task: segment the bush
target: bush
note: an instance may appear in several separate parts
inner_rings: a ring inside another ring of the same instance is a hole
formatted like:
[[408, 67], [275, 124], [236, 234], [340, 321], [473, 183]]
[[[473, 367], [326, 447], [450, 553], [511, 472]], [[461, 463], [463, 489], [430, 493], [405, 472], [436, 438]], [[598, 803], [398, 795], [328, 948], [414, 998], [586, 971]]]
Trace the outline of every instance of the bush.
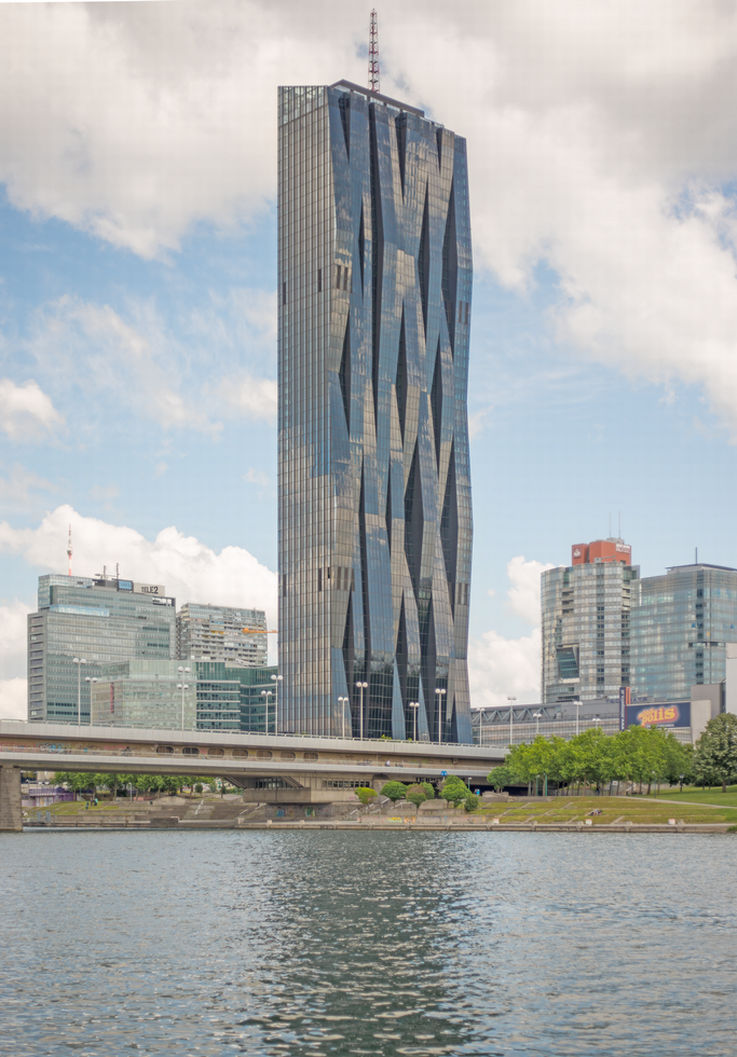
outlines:
[[464, 810], [469, 813], [477, 810], [479, 805], [478, 802], [479, 798], [475, 794], [471, 793], [464, 799], [463, 804]]
[[430, 800], [435, 798], [435, 790], [433, 784], [427, 781], [423, 781], [425, 782], [420, 783], [424, 791], [425, 791], [426, 799]]
[[441, 788], [440, 793], [441, 797], [450, 803], [457, 805], [461, 803], [470, 795], [470, 791], [464, 781], [457, 776], [451, 775], [446, 779]]
[[406, 791], [406, 799], [417, 807], [427, 799], [426, 792], [422, 784], [411, 784]]
[[381, 790], [381, 794], [394, 802], [405, 798], [407, 787], [402, 781], [392, 780], [385, 783]]
[[370, 787], [359, 787], [355, 789], [356, 795], [361, 803], [365, 806], [371, 802], [377, 795], [377, 791]]

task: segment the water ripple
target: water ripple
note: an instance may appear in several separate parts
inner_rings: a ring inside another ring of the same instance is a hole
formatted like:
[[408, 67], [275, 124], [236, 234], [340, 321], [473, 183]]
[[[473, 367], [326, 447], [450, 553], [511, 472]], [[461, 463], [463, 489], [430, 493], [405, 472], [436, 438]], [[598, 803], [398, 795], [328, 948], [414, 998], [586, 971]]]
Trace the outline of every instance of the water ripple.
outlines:
[[3, 999], [3, 1039], [15, 1057], [100, 1057], [104, 1055], [298, 1057], [495, 1057], [617, 1057], [628, 1051], [673, 1057], [732, 1057], [737, 1019], [732, 1003], [737, 926], [731, 912], [737, 845], [731, 838], [706, 836], [445, 833], [253, 832], [38, 834], [0, 835], [0, 863], [5, 907], [0, 982]]

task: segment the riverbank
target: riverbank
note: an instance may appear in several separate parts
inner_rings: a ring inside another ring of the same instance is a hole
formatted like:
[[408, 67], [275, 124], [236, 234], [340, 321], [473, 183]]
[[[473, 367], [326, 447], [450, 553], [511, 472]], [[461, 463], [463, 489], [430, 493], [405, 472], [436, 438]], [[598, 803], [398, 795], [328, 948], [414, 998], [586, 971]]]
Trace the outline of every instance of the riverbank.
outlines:
[[277, 830], [334, 829], [361, 830], [541, 832], [694, 833], [726, 833], [737, 829], [737, 809], [721, 804], [671, 802], [657, 798], [609, 797], [549, 797], [509, 798], [483, 803], [478, 811], [467, 813], [436, 801], [417, 809], [406, 803], [367, 808], [354, 805], [326, 805], [321, 809], [297, 807], [287, 810], [266, 805], [245, 805], [238, 794], [222, 798], [165, 797], [149, 802], [118, 800], [88, 807], [84, 802], [58, 804], [24, 812], [23, 824], [25, 829], [124, 830], [170, 829], [187, 830], [238, 829]]

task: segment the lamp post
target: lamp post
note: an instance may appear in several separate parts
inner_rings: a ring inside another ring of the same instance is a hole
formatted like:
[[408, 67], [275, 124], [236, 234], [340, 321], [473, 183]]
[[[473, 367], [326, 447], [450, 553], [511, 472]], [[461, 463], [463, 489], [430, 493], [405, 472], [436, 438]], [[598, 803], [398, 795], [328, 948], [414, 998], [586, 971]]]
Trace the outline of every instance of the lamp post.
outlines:
[[513, 741], [513, 707], [516, 697], [512, 696], [508, 696], [507, 699], [509, 703], [509, 744], [511, 748]]
[[539, 721], [542, 716], [542, 712], [538, 711], [533, 712], [533, 718], [535, 719], [536, 723], [535, 733], [536, 737], [539, 735]]
[[74, 657], [73, 662], [77, 667], [78, 678], [77, 680], [78, 684], [77, 701], [77, 717], [78, 725], [81, 725], [81, 666], [87, 663], [86, 659]]
[[342, 709], [342, 734], [343, 738], [346, 738], [346, 707], [349, 702], [349, 698], [346, 696], [338, 696], [338, 702]]
[[443, 697], [447, 692], [445, 688], [436, 688], [435, 692], [437, 699], [437, 718], [438, 740], [439, 745], [442, 741], [442, 737], [441, 714]]
[[602, 721], [600, 717], [596, 716], [592, 718], [592, 723], [598, 728]]
[[413, 741], [417, 742], [417, 711], [419, 708], [419, 702], [415, 701], [409, 701], [409, 708], [413, 710]]
[[581, 701], [579, 700], [574, 701], [576, 709], [576, 717], [575, 734], [578, 735], [580, 728], [580, 721], [579, 723], [580, 715]]
[[[85, 683], [93, 684], [98, 681], [97, 677], [85, 676]], [[89, 688], [90, 694], [90, 717], [89, 721], [91, 726], [92, 721], [91, 710], [91, 692], [92, 686], [91, 688], [91, 684]]]
[[368, 688], [368, 682], [364, 681], [357, 681], [356, 686], [360, 692], [360, 707], [359, 728], [360, 733], [359, 735], [361, 741], [364, 737], [364, 710], [363, 706], [364, 694], [364, 690]]
[[280, 674], [272, 674], [271, 679], [274, 683], [275, 698], [274, 715], [274, 733], [277, 734], [278, 730], [278, 712], [279, 690], [279, 683], [283, 680], [283, 676]]
[[269, 700], [272, 695], [272, 690], [261, 690], [261, 695], [265, 709], [263, 720], [263, 734], [269, 734]]
[[180, 674], [180, 683], [177, 684], [177, 689], [181, 690], [181, 715], [180, 719], [181, 725], [181, 730], [184, 731], [185, 727], [185, 691], [190, 688], [185, 682], [185, 677], [190, 673], [191, 669], [187, 666], [183, 666], [179, 665], [177, 669]]

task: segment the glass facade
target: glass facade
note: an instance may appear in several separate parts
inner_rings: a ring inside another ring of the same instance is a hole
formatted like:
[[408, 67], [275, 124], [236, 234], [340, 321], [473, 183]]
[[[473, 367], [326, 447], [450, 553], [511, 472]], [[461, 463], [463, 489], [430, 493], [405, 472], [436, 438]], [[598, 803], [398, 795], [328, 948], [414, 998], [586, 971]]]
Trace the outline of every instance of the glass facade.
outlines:
[[[28, 616], [28, 721], [77, 722], [79, 712], [83, 723], [89, 722], [91, 681], [100, 677], [102, 665], [127, 660], [132, 657], [167, 660], [176, 656], [175, 599], [165, 595], [163, 586], [139, 584], [120, 579], [72, 577], [53, 574], [38, 578], [38, 612]], [[87, 663], [76, 665], [73, 658]]]
[[618, 696], [620, 687], [629, 685], [631, 673], [631, 608], [637, 603], [639, 569], [619, 562], [596, 562], [546, 570], [542, 575], [542, 699], [545, 704], [563, 703], [576, 700], [587, 701]]
[[465, 141], [412, 108], [344, 81], [328, 87], [281, 87], [279, 93], [279, 518], [280, 670], [284, 674], [279, 728], [340, 736], [346, 696], [353, 736], [411, 738], [414, 720], [409, 702], [418, 701], [417, 730], [422, 738], [471, 742], [467, 655], [472, 526], [466, 398], [472, 271]]
[[641, 582], [640, 604], [632, 613], [632, 697], [634, 701], [675, 701], [689, 699], [691, 685], [717, 683], [726, 677], [726, 643], [737, 643], [737, 570], [718, 566], [695, 564], [669, 569], [665, 575], [645, 578]]

